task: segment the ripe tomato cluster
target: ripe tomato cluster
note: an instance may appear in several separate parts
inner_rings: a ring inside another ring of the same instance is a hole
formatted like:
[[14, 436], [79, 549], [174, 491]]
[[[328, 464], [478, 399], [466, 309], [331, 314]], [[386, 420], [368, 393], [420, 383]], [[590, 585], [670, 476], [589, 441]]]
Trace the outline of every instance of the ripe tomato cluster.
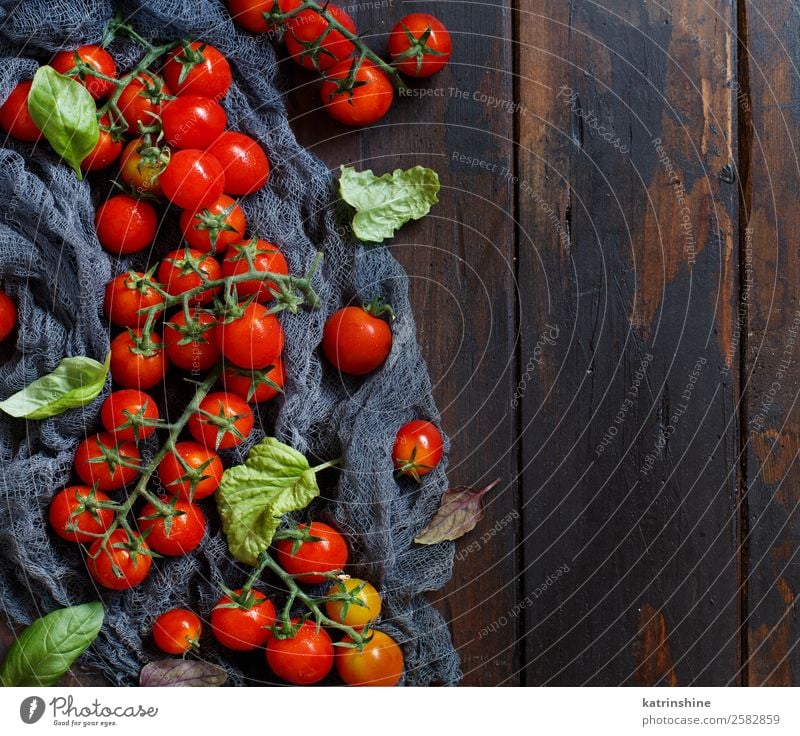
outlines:
[[[371, 629], [381, 614], [382, 602], [379, 593], [369, 582], [341, 574], [349, 557], [348, 546], [343, 536], [331, 526], [317, 521], [297, 527], [298, 539], [284, 538], [276, 543], [275, 555], [280, 566], [293, 582], [294, 594], [313, 601], [297, 585], [328, 583], [326, 593], [315, 604], [318, 620], [278, 614], [274, 601], [251, 585], [227, 592], [217, 601], [208, 618], [213, 638], [223, 647], [238, 653], [264, 649], [267, 663], [277, 677], [293, 685], [311, 685], [324, 680], [335, 667], [340, 678], [348, 685], [395, 685], [403, 674], [403, 655], [397, 643], [385, 633]], [[186, 609], [171, 609], [156, 617], [152, 631], [154, 644], [165, 653], [178, 655], [198, 649], [203, 626], [196, 613]], [[353, 645], [353, 635], [365, 639], [361, 649]], [[334, 644], [334, 638], [339, 630], [344, 632]]]
[[320, 91], [322, 103], [329, 115], [345, 125], [358, 126], [368, 125], [382, 118], [391, 107], [394, 97], [394, 84], [398, 83], [397, 72], [413, 78], [431, 77], [446, 65], [452, 52], [452, 40], [444, 24], [431, 14], [413, 13], [401, 19], [392, 30], [389, 37], [389, 64], [370, 51], [359, 37], [354, 20], [343, 8], [332, 3], [321, 4], [302, 0], [227, 0], [228, 8], [235, 22], [245, 29], [257, 33], [282, 32], [287, 52], [296, 63], [307, 69], [320, 71], [325, 75]]

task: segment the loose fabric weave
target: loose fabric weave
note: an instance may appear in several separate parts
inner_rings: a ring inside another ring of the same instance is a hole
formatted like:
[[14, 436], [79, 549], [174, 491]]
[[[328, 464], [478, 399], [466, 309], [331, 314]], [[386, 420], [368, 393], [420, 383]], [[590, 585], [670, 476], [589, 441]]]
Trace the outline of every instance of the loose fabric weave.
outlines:
[[[224, 102], [230, 126], [261, 140], [274, 166], [268, 186], [243, 202], [251, 232], [282, 246], [293, 273], [304, 273], [318, 250], [324, 251], [324, 265], [313, 282], [325, 306], [280, 317], [286, 333], [285, 363], [288, 377], [284, 396], [258, 409], [256, 429], [245, 446], [224, 456], [235, 463], [268, 432], [308, 455], [312, 463], [342, 456], [344, 471], [322, 477], [323, 499], [312, 508], [315, 517], [332, 521], [352, 541], [352, 572], [371, 580], [385, 594], [384, 628], [402, 643], [406, 664], [405, 685], [457, 684], [460, 666], [444, 621], [421, 594], [441, 587], [452, 575], [453, 545], [422, 547], [411, 542], [435, 511], [446, 484], [444, 462], [420, 484], [394, 478], [390, 452], [397, 428], [414, 417], [438, 418], [427, 371], [419, 352], [407, 292], [408, 278], [385, 247], [364, 248], [351, 240], [338, 207], [333, 176], [318, 159], [297, 145], [277, 86], [277, 60], [271, 41], [239, 32], [221, 2], [186, 0], [111, 3], [100, 0], [27, 0], [0, 3], [0, 100], [59, 49], [100, 42], [105, 24], [119, 9], [143, 36], [162, 42], [183, 37], [200, 38], [218, 47], [231, 60], [235, 82]], [[154, 616], [173, 606], [190, 606], [206, 620], [223, 584], [241, 584], [249, 571], [229, 558], [213, 502], [202, 502], [209, 517], [209, 533], [197, 553], [182, 558], [156, 560], [148, 581], [129, 592], [117, 593], [97, 588], [86, 573], [84, 548], [59, 541], [48, 528], [46, 514], [51, 496], [71, 481], [72, 454], [84, 436], [98, 430], [98, 408], [111, 389], [109, 380], [102, 396], [90, 405], [41, 422], [1, 419], [2, 499], [0, 506], [0, 593], [6, 618], [18, 625], [59, 607], [102, 598], [107, 620], [97, 641], [81, 661], [119, 685], [136, 684], [142, 664], [158, 656], [149, 635]], [[100, 248], [93, 227], [94, 206], [106, 196], [108, 173], [83, 183], [45, 147], [3, 140], [0, 155], [0, 280], [19, 306], [20, 326], [16, 351], [7, 350], [0, 368], [0, 399], [55, 368], [63, 356], [86, 355], [102, 360], [109, 348], [109, 328], [102, 312], [103, 287], [116, 274], [130, 267], [143, 268], [179, 245], [176, 211], [168, 211], [153, 250], [128, 262], [112, 258]], [[382, 369], [363, 380], [341, 379], [320, 359], [318, 348], [326, 316], [354, 299], [369, 300], [378, 293], [397, 310], [392, 353]], [[203, 642], [204, 656], [227, 667], [232, 685], [270, 681], [264, 658], [221, 653], [209, 638]], [[174, 370], [158, 403], [174, 420], [191, 390]], [[115, 42], [110, 49], [122, 70], [131, 66], [141, 53], [129, 42]], [[269, 591], [273, 581], [266, 579], [258, 586]]]

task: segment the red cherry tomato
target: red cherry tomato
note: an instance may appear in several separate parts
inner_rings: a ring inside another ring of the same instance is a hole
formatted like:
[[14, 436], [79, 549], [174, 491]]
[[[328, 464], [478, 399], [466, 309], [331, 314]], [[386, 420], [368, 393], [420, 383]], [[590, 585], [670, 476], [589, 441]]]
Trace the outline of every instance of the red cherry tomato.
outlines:
[[[227, 7], [235, 23], [245, 29], [257, 33], [264, 33], [275, 29], [276, 25], [265, 18], [265, 13], [269, 14], [276, 5], [276, 0], [227, 0]], [[303, 0], [279, 0], [278, 9], [281, 13], [291, 12], [301, 6]]]
[[198, 648], [202, 629], [202, 623], [197, 615], [186, 609], [175, 608], [162, 613], [155, 621], [153, 625], [153, 636], [154, 642], [159, 649], [167, 654], [180, 655], [190, 650]]
[[152, 563], [149, 547], [146, 541], [138, 534], [134, 533], [131, 541], [125, 531], [118, 529], [110, 534], [107, 544], [102, 545], [102, 539], [96, 539], [89, 549], [87, 564], [92, 578], [102, 586], [115, 590], [126, 590], [139, 584], [148, 576]]
[[114, 510], [106, 508], [97, 508], [94, 503], [110, 503], [110, 498], [103, 492], [84, 485], [74, 485], [66, 488], [54, 496], [49, 508], [48, 516], [51, 527], [58, 536], [68, 541], [83, 543], [90, 542], [109, 528], [115, 517]]
[[129, 467], [128, 464], [141, 465], [141, 455], [133, 442], [127, 441], [118, 442], [111, 433], [99, 433], [89, 437], [79, 445], [74, 458], [74, 470], [82, 482], [90, 486], [95, 485], [101, 491], [113, 491], [121, 488], [138, 478], [139, 472], [135, 467]]
[[176, 313], [164, 324], [164, 336], [167, 356], [171, 364], [183, 370], [195, 372], [208, 370], [219, 362], [221, 355], [215, 336], [216, 319], [210, 313], [195, 309], [188, 309], [189, 320], [183, 310]]
[[196, 94], [219, 100], [226, 95], [232, 81], [232, 75], [228, 61], [219, 50], [208, 44], [195, 41], [190, 44], [176, 48], [168, 56], [163, 72], [168, 85], [177, 95]]
[[195, 211], [216, 201], [223, 193], [225, 178], [222, 166], [212, 154], [196, 149], [185, 149], [173, 153], [169, 163], [159, 178], [162, 190], [167, 199], [178, 207]]
[[30, 115], [28, 108], [28, 98], [32, 84], [32, 80], [23, 80], [16, 85], [0, 108], [0, 126], [7, 133], [17, 140], [28, 142], [34, 142], [40, 140], [41, 132]]
[[245, 401], [236, 395], [225, 392], [217, 392], [207, 395], [200, 404], [198, 410], [190, 416], [188, 423], [189, 432], [198, 443], [215, 450], [226, 449], [239, 445], [246, 439], [253, 427], [254, 421], [253, 412]]
[[266, 648], [266, 659], [274, 674], [286, 682], [296, 685], [310, 685], [321, 681], [330, 673], [334, 662], [334, 647], [331, 639], [325, 629], [317, 627], [314, 622], [307, 620], [300, 623], [298, 619], [291, 619], [291, 623], [298, 627], [294, 635], [286, 638], [272, 637], [268, 640]]
[[[235, 243], [229, 246], [222, 263], [222, 272], [224, 277], [228, 277], [246, 273], [250, 270], [249, 263], [251, 260], [255, 270], [267, 273], [274, 273], [288, 275], [288, 264], [283, 254], [277, 246], [266, 241], [253, 238], [249, 242]], [[239, 299], [244, 300], [255, 295], [255, 300], [264, 303], [273, 300], [272, 289], [278, 290], [277, 284], [268, 280], [258, 280], [254, 279], [240, 282], [234, 285]]]
[[142, 330], [137, 328], [122, 333], [112, 340], [110, 348], [111, 352], [110, 369], [114, 381], [125, 388], [149, 389], [163, 380], [168, 362], [164, 351], [162, 337], [154, 331], [150, 343], [143, 339]]
[[143, 273], [135, 271], [119, 275], [106, 285], [104, 304], [104, 311], [113, 324], [122, 327], [142, 327], [147, 319], [147, 314], [140, 311], [164, 303], [164, 298], [153, 286], [153, 281]]
[[441, 70], [449, 61], [452, 49], [452, 40], [444, 24], [432, 15], [421, 13], [412, 13], [399, 21], [393, 29], [389, 37], [389, 52], [393, 65], [402, 73], [415, 78], [424, 78], [429, 77]]
[[208, 152], [218, 160], [222, 167], [225, 179], [224, 190], [228, 195], [239, 196], [251, 194], [262, 188], [269, 178], [270, 164], [267, 155], [257, 141], [246, 135], [232, 131], [225, 131], [208, 147]]
[[51, 67], [62, 74], [73, 76], [86, 88], [95, 100], [99, 100], [109, 94], [116, 87], [112, 81], [93, 76], [85, 72], [72, 71], [76, 69], [76, 56], [84, 63], [107, 77], [117, 78], [117, 69], [113, 58], [102, 46], [92, 45], [85, 45], [73, 50], [67, 50], [56, 53], [50, 63]]
[[169, 150], [161, 147], [151, 145], [143, 138], [136, 138], [128, 143], [124, 149], [120, 161], [120, 179], [139, 196], [150, 194], [160, 198], [163, 194], [160, 184], [160, 176], [169, 161]]
[[[308, 69], [327, 70], [339, 62], [353, 55], [355, 47], [341, 32], [334, 30], [326, 33], [330, 23], [313, 10], [308, 9], [291, 18], [287, 24], [287, 31], [284, 38], [288, 52], [297, 63]], [[352, 33], [356, 34], [356, 27], [352, 18], [341, 7], [328, 3], [327, 10], [339, 23]], [[317, 49], [310, 47], [325, 34]]]
[[207, 525], [205, 517], [199, 506], [179, 498], [175, 498], [165, 502], [174, 508], [176, 514], [170, 517], [165, 517], [154, 504], [148, 503], [143, 506], [137, 519], [138, 527], [147, 540], [148, 544], [155, 552], [167, 556], [179, 556], [187, 554], [197, 548], [204, 537]]
[[[326, 110], [330, 116], [344, 124], [352, 126], [362, 126], [372, 124], [384, 116], [391, 106], [394, 96], [394, 89], [387, 75], [371, 61], [364, 59], [360, 61], [349, 59], [338, 64], [331, 69], [321, 87], [321, 98]], [[340, 91], [340, 85], [350, 77], [352, 64], [359, 64], [353, 79], [358, 85], [349, 90]]]
[[390, 352], [392, 344], [392, 332], [387, 322], [360, 307], [346, 307], [334, 313], [326, 322], [323, 333], [322, 347], [326, 357], [339, 371], [353, 375], [364, 375], [370, 373], [383, 364]]
[[173, 452], [167, 455], [158, 466], [158, 475], [166, 491], [188, 501], [200, 500], [209, 496], [217, 489], [223, 473], [223, 465], [217, 453], [200, 444], [190, 441], [176, 443]]
[[245, 214], [237, 202], [230, 197], [223, 194], [218, 200], [197, 211], [184, 210], [181, 215], [180, 226], [185, 239], [194, 248], [203, 252], [224, 253], [229, 244], [239, 242], [244, 236], [246, 225]]
[[166, 103], [161, 115], [164, 134], [168, 143], [175, 148], [188, 149], [206, 149], [224, 130], [227, 123], [226, 113], [220, 104], [213, 99], [199, 95], [184, 95]]
[[13, 300], [4, 291], [0, 291], [0, 342], [6, 340], [16, 327], [18, 318], [17, 308]]
[[[354, 647], [338, 647], [335, 655], [337, 672], [346, 684], [352, 686], [379, 686], [390, 687], [396, 685], [402, 677], [404, 666], [402, 651], [395, 641], [384, 632], [374, 631], [371, 639], [360, 652]], [[353, 641], [348, 635], [341, 640], [347, 644]]]
[[400, 428], [398, 432], [392, 453], [393, 461], [397, 470], [402, 474], [411, 476], [418, 480], [420, 476], [424, 475], [432, 471], [439, 462], [442, 456], [443, 444], [442, 436], [436, 426], [429, 421], [419, 420], [413, 420]]
[[111, 197], [96, 210], [95, 225], [100, 244], [107, 250], [118, 255], [128, 254], [140, 251], [152, 244], [157, 230], [158, 220], [155, 210], [150, 203], [123, 194]]
[[128, 126], [128, 133], [135, 135], [140, 134], [140, 124], [146, 128], [150, 128], [157, 124], [162, 108], [163, 99], [171, 94], [169, 89], [160, 77], [142, 71], [137, 77], [128, 82], [118, 98], [118, 108]]
[[242, 591], [239, 589], [233, 592], [238, 599], [235, 603], [227, 594], [218, 601], [211, 613], [211, 622], [212, 632], [219, 643], [226, 648], [238, 651], [249, 651], [264, 645], [270, 636], [270, 628], [275, 622], [276, 612], [273, 604], [264, 594], [256, 590], [251, 590], [249, 596], [241, 597]]
[[244, 399], [249, 403], [260, 403], [270, 400], [279, 394], [285, 383], [285, 375], [283, 361], [279, 358], [274, 366], [266, 371], [250, 371], [232, 366], [225, 369], [222, 375], [222, 379], [226, 390]]
[[[207, 280], [217, 280], [221, 278], [221, 268], [219, 263], [210, 255], [191, 248], [183, 248], [168, 253], [159, 265], [157, 272], [158, 280], [170, 295], [177, 296], [201, 287], [204, 283], [198, 271], [204, 274]], [[197, 305], [209, 303], [213, 300], [214, 295], [220, 292], [221, 286], [211, 289], [207, 289], [190, 298], [190, 304]]]
[[[308, 529], [310, 536], [317, 538], [321, 541], [303, 542], [295, 553], [293, 549], [295, 540], [287, 539], [280, 540], [276, 543], [277, 559], [283, 569], [293, 575], [300, 575], [297, 581], [310, 584], [323, 582], [327, 579], [322, 575], [310, 574], [332, 572], [343, 569], [347, 562], [349, 554], [347, 544], [343, 536], [332, 527], [321, 522], [313, 521]], [[298, 528], [303, 531], [308, 525], [300, 524]]]
[[81, 170], [85, 172], [100, 170], [106, 168], [116, 161], [119, 157], [124, 145], [121, 140], [118, 141], [114, 139], [109, 129], [111, 123], [110, 116], [106, 113], [99, 120], [100, 127], [99, 138], [94, 148], [80, 164]]
[[220, 321], [216, 332], [217, 342], [225, 358], [238, 367], [253, 370], [260, 370], [276, 364], [284, 345], [284, 332], [276, 316], [268, 311], [264, 305], [253, 302], [244, 307], [241, 315], [229, 321]]
[[144, 392], [134, 389], [123, 389], [112, 392], [104, 402], [101, 411], [101, 420], [106, 431], [112, 434], [117, 441], [133, 441], [137, 442], [149, 436], [155, 432], [155, 423], [159, 418], [159, 410], [153, 398]]

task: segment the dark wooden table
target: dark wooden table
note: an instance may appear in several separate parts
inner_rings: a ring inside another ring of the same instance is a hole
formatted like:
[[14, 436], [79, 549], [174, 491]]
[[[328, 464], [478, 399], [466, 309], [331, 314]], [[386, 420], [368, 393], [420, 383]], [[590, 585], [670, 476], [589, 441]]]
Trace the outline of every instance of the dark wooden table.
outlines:
[[381, 124], [356, 133], [321, 120], [307, 99], [310, 77], [295, 73], [291, 105], [299, 138], [333, 167], [345, 162], [380, 171], [420, 164], [434, 167], [443, 181], [441, 203], [425, 221], [404, 228], [390, 247], [410, 272], [419, 334], [453, 446], [450, 475], [456, 485], [502, 479], [477, 530], [459, 543], [454, 581], [433, 599], [450, 622], [468, 684], [782, 684], [800, 683], [798, 480], [800, 294], [796, 194], [800, 187], [800, 104], [796, 93], [800, 64], [800, 15], [789, 3], [732, 1], [531, 0], [484, 2], [402, 2], [388, 10], [358, 11], [359, 25], [380, 37], [403, 12], [427, 9], [444, 19], [455, 37], [454, 61], [441, 75], [415, 87], [421, 96], [402, 100]]
[[443, 18], [455, 37], [454, 59], [446, 70], [397, 104], [383, 122], [363, 131], [346, 130], [316, 110], [316, 80], [292, 67], [288, 98], [297, 136], [333, 168], [344, 162], [379, 172], [420, 164], [436, 168], [442, 180], [441, 202], [426, 220], [405, 227], [390, 247], [410, 272], [419, 335], [452, 444], [449, 473], [453, 484], [481, 484], [501, 477], [479, 528], [458, 543], [454, 579], [431, 598], [450, 622], [467, 685], [799, 684], [800, 496], [798, 377], [800, 318], [798, 192], [800, 14], [788, 3], [731, 1], [529, 0], [358, 3], [350, 9], [379, 49], [391, 24], [407, 11], [428, 10]]

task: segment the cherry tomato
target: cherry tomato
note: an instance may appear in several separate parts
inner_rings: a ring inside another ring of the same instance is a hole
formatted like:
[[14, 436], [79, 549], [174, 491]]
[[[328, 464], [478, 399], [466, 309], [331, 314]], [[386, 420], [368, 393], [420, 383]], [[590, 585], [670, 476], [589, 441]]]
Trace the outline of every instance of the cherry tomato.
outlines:
[[164, 379], [168, 363], [161, 336], [153, 331], [150, 341], [144, 340], [142, 330], [137, 328], [122, 333], [112, 340], [110, 347], [111, 351], [110, 370], [114, 381], [125, 388], [133, 388], [144, 389], [153, 387]]
[[350, 595], [354, 601], [326, 601], [325, 606], [327, 616], [333, 620], [359, 630], [375, 621], [381, 612], [382, 602], [378, 592], [369, 582], [356, 578], [350, 578], [335, 582], [328, 591], [326, 596], [343, 595]]
[[118, 108], [128, 126], [128, 133], [135, 135], [140, 135], [140, 124], [145, 128], [150, 128], [157, 124], [162, 110], [163, 99], [171, 94], [169, 89], [160, 77], [142, 72], [125, 86], [118, 99]]
[[[308, 532], [312, 537], [320, 538], [320, 541], [302, 542], [297, 550], [293, 551], [295, 540], [283, 539], [276, 542], [277, 559], [282, 568], [288, 573], [302, 576], [297, 578], [299, 582], [311, 584], [325, 582], [325, 576], [311, 573], [324, 573], [342, 570], [347, 562], [349, 554], [347, 544], [343, 536], [332, 527], [321, 522], [312, 521]], [[303, 531], [308, 525], [300, 524], [298, 528]]]
[[251, 590], [249, 595], [242, 598], [242, 589], [233, 592], [237, 599], [235, 603], [227, 594], [219, 600], [212, 611], [210, 619], [212, 632], [219, 643], [226, 648], [238, 651], [249, 651], [263, 646], [271, 635], [270, 628], [275, 622], [276, 612], [273, 604], [264, 594], [257, 590]]
[[[235, 367], [226, 367], [222, 375], [222, 379], [226, 390], [244, 399], [249, 403], [260, 403], [270, 400], [279, 394], [285, 383], [285, 375], [283, 361], [278, 357], [276, 364], [270, 369], [266, 371], [250, 371]], [[278, 388], [272, 386], [273, 382]]]
[[34, 142], [40, 140], [41, 132], [30, 115], [28, 108], [28, 98], [32, 84], [32, 80], [23, 80], [16, 85], [0, 108], [0, 126], [7, 133], [19, 141]]
[[82, 482], [90, 486], [95, 485], [100, 491], [113, 491], [123, 487], [137, 478], [140, 473], [136, 468], [121, 464], [122, 462], [140, 465], [141, 455], [133, 442], [127, 441], [118, 442], [112, 434], [103, 432], [90, 436], [79, 445], [74, 457], [74, 470]]
[[364, 375], [370, 373], [383, 364], [390, 352], [392, 344], [392, 332], [387, 322], [360, 307], [346, 307], [334, 313], [326, 322], [323, 333], [322, 349], [327, 359], [341, 372], [352, 375]]
[[224, 97], [232, 83], [232, 75], [228, 61], [220, 51], [211, 45], [195, 41], [190, 44], [176, 48], [168, 56], [163, 72], [168, 85], [177, 95], [195, 94], [217, 99]]
[[162, 147], [152, 145], [144, 138], [140, 137], [130, 141], [123, 151], [120, 161], [120, 177], [136, 194], [141, 195], [151, 194], [156, 197], [161, 197], [163, 193], [160, 184], [160, 176], [169, 161], [169, 150]]
[[[288, 275], [288, 264], [283, 254], [277, 246], [266, 241], [253, 238], [249, 242], [235, 243], [229, 246], [222, 263], [222, 272], [224, 277], [228, 277], [246, 273], [250, 270], [249, 262], [252, 261], [254, 269], [261, 272]], [[273, 300], [272, 289], [278, 290], [277, 284], [268, 280], [260, 280], [254, 279], [237, 283], [235, 286], [238, 297], [243, 300], [255, 295], [255, 300], [264, 303]]]
[[143, 327], [148, 315], [139, 311], [165, 302], [164, 297], [153, 287], [154, 281], [143, 273], [135, 271], [119, 275], [106, 285], [104, 304], [104, 310], [113, 324], [122, 327]]
[[118, 159], [123, 149], [123, 142], [114, 139], [109, 129], [111, 123], [110, 116], [106, 113], [99, 120], [100, 127], [99, 138], [94, 148], [80, 164], [81, 170], [85, 172], [100, 170], [108, 167]]
[[269, 178], [270, 168], [269, 158], [256, 140], [244, 134], [232, 131], [225, 131], [208, 147], [208, 152], [218, 160], [222, 167], [225, 179], [224, 188], [225, 193], [235, 196], [247, 195], [255, 192], [262, 188]]
[[189, 441], [175, 443], [174, 451], [166, 456], [158, 466], [158, 476], [167, 492], [189, 501], [199, 500], [210, 496], [217, 489], [223, 473], [223, 464], [217, 453], [200, 444]]
[[16, 327], [18, 318], [17, 308], [11, 297], [7, 295], [4, 291], [0, 291], [0, 342], [6, 340]]
[[223, 194], [219, 199], [200, 210], [196, 211], [184, 210], [181, 215], [180, 222], [181, 231], [189, 244], [194, 248], [203, 252], [224, 253], [229, 244], [239, 242], [244, 236], [246, 225], [245, 214], [237, 202], [230, 197]]
[[283, 349], [284, 343], [284, 332], [276, 316], [270, 313], [264, 305], [253, 302], [243, 308], [241, 315], [229, 321], [219, 321], [216, 332], [217, 342], [225, 358], [238, 367], [253, 370], [259, 370], [275, 365]]
[[227, 116], [221, 105], [213, 99], [199, 95], [183, 95], [165, 104], [161, 115], [164, 134], [168, 143], [175, 148], [188, 149], [206, 149], [224, 130], [227, 123]]
[[185, 149], [173, 153], [169, 163], [160, 176], [159, 180], [164, 194], [170, 202], [181, 208], [195, 211], [216, 201], [223, 193], [225, 178], [223, 167], [215, 157], [209, 153], [196, 149]]
[[94, 503], [110, 503], [110, 498], [103, 492], [84, 485], [74, 485], [66, 488], [54, 496], [50, 505], [48, 517], [51, 526], [58, 536], [68, 541], [83, 543], [90, 542], [109, 528], [115, 517], [114, 509], [96, 507]]
[[187, 554], [197, 548], [204, 537], [207, 525], [206, 519], [199, 506], [179, 498], [174, 498], [165, 502], [174, 508], [176, 514], [167, 518], [151, 503], [145, 504], [140, 511], [137, 521], [139, 528], [153, 551], [166, 556], [179, 556]]
[[[235, 23], [245, 29], [257, 33], [264, 33], [275, 29], [276, 24], [269, 21], [264, 17], [265, 13], [269, 14], [276, 5], [277, 0], [227, 0], [227, 7]], [[279, 0], [278, 11], [282, 13], [290, 12], [300, 7], [302, 0]]]
[[331, 638], [323, 628], [317, 629], [316, 623], [308, 620], [299, 623], [298, 619], [291, 619], [291, 623], [298, 627], [294, 636], [283, 638], [274, 636], [269, 639], [266, 646], [266, 659], [274, 674], [286, 682], [296, 685], [310, 685], [321, 681], [329, 674], [333, 667], [334, 657], [334, 648]]
[[[219, 263], [211, 256], [198, 250], [187, 248], [183, 248], [168, 253], [158, 267], [157, 276], [158, 280], [170, 295], [177, 296], [193, 290], [203, 285], [203, 280], [197, 271], [203, 272], [207, 280], [217, 280], [221, 278], [221, 268]], [[214, 295], [220, 292], [221, 286], [211, 289], [207, 289], [190, 298], [190, 304], [196, 305], [210, 303], [213, 299]]]
[[167, 611], [158, 616], [153, 625], [153, 636], [154, 642], [159, 649], [167, 654], [180, 655], [190, 650], [199, 648], [199, 641], [202, 631], [202, 625], [198, 616], [189, 610], [178, 608]]
[[393, 461], [397, 470], [402, 474], [411, 476], [418, 480], [422, 476], [432, 471], [441, 459], [443, 441], [440, 432], [431, 422], [422, 420], [414, 420], [401, 427], [398, 432], [392, 453]]
[[134, 389], [123, 389], [112, 392], [104, 402], [101, 411], [101, 420], [106, 431], [114, 435], [116, 441], [133, 441], [137, 442], [149, 436], [155, 432], [155, 424], [159, 419], [159, 411], [154, 399], [144, 392]]
[[152, 563], [149, 546], [139, 534], [134, 533], [131, 541], [125, 531], [118, 529], [110, 534], [107, 545], [102, 545], [102, 539], [96, 539], [89, 549], [87, 564], [92, 578], [102, 586], [115, 590], [126, 590], [139, 584], [148, 576]]
[[198, 411], [192, 414], [187, 424], [191, 435], [198, 443], [216, 450], [227, 449], [241, 444], [251, 431], [254, 423], [254, 417], [252, 411], [246, 402], [238, 396], [225, 392], [210, 393], [200, 404]]
[[124, 194], [120, 194], [111, 197], [96, 210], [95, 225], [100, 244], [107, 250], [118, 255], [128, 254], [140, 251], [151, 245], [155, 236], [158, 224], [156, 212], [152, 205]]
[[180, 311], [165, 322], [164, 336], [167, 356], [172, 364], [183, 370], [195, 372], [205, 371], [217, 364], [221, 357], [221, 351], [216, 343], [215, 332], [216, 320], [210, 313], [195, 309], [189, 309], [189, 320], [184, 312]]
[[[402, 651], [396, 642], [386, 634], [380, 631], [374, 631], [371, 639], [360, 653], [356, 648], [338, 647], [335, 658], [337, 673], [346, 684], [352, 686], [381, 686], [390, 687], [396, 685], [402, 677], [404, 666]], [[353, 642], [348, 635], [341, 640], [346, 643]]]
[[392, 30], [389, 37], [389, 52], [393, 65], [401, 72], [411, 77], [420, 78], [429, 77], [441, 70], [449, 61], [452, 49], [452, 40], [444, 24], [432, 15], [421, 13], [412, 13], [399, 21]]
[[[330, 116], [344, 124], [352, 126], [361, 126], [374, 123], [385, 115], [391, 106], [394, 96], [394, 89], [387, 75], [371, 61], [364, 59], [360, 61], [348, 59], [334, 66], [328, 73], [321, 87], [321, 98], [326, 110]], [[352, 64], [359, 64], [353, 79], [358, 85], [349, 90], [341, 88], [349, 78]]]
[[85, 72], [79, 72], [69, 73], [76, 69], [76, 56], [84, 63], [107, 77], [117, 78], [117, 69], [113, 58], [102, 46], [92, 45], [85, 45], [73, 50], [57, 52], [50, 63], [51, 67], [62, 74], [73, 76], [86, 88], [95, 100], [101, 99], [110, 93], [115, 86], [112, 81], [99, 78]]
[[[313, 10], [307, 9], [287, 21], [287, 31], [284, 38], [288, 52], [297, 63], [308, 69], [326, 70], [343, 60], [353, 55], [356, 47], [340, 32], [334, 29], [326, 34], [329, 24], [322, 16]], [[327, 10], [339, 23], [352, 33], [356, 34], [356, 27], [352, 18], [341, 7], [328, 3]], [[324, 33], [318, 48], [312, 48]]]

